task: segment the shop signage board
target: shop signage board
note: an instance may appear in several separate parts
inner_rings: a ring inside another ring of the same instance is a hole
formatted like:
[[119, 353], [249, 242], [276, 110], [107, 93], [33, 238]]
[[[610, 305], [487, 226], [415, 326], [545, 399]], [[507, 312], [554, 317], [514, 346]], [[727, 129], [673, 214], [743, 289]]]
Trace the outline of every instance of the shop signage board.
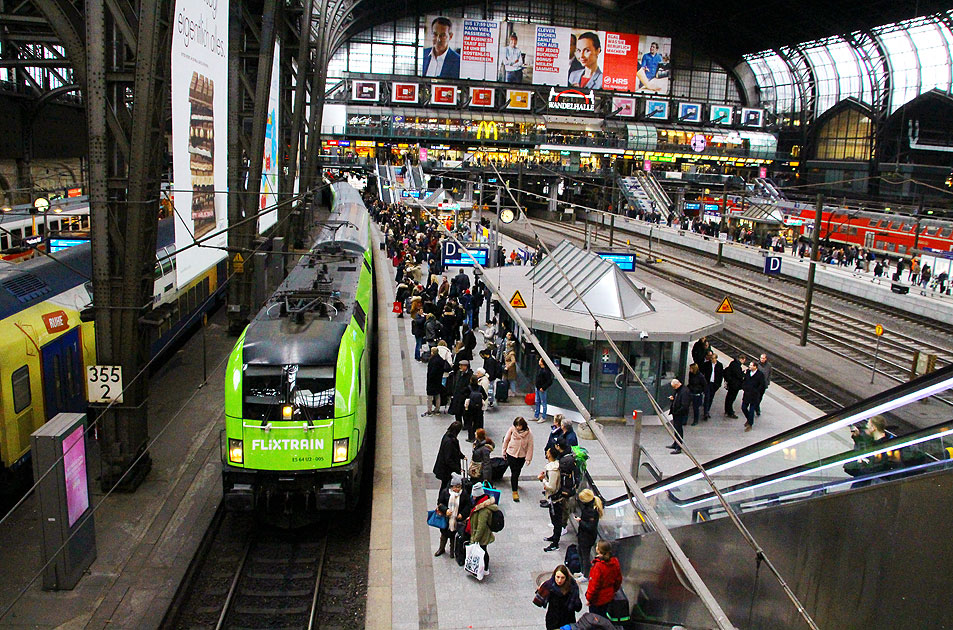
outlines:
[[485, 87], [470, 87], [470, 107], [487, 108], [493, 108], [495, 104], [495, 91], [493, 88]]
[[578, 90], [572, 89], [563, 90], [558, 92], [554, 88], [550, 88], [547, 106], [550, 110], [557, 111], [577, 113], [582, 112], [589, 112], [591, 113], [595, 111], [595, 98], [592, 91], [583, 92]]
[[352, 82], [352, 100], [364, 102], [376, 102], [379, 100], [380, 88], [380, 83], [376, 81], [356, 80]]
[[392, 82], [392, 101], [396, 103], [417, 104], [419, 96], [419, 83]]

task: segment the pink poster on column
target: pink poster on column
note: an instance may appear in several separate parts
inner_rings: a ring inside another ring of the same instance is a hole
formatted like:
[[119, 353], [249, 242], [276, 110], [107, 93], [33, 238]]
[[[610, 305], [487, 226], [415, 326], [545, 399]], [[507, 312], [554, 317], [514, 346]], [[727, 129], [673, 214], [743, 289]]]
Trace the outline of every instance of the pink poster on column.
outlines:
[[89, 505], [84, 435], [84, 428], [81, 424], [68, 436], [62, 441], [64, 471], [68, 517], [68, 526], [72, 527], [78, 518], [85, 512]]

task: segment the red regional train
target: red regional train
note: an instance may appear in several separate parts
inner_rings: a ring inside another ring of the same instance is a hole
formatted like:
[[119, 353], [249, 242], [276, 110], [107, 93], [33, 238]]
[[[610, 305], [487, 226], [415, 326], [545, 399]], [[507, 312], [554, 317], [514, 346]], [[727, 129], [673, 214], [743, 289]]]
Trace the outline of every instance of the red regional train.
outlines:
[[[836, 208], [825, 208], [822, 213], [820, 237], [834, 242], [854, 245], [879, 252], [909, 257], [914, 249], [930, 249], [942, 252], [953, 251], [953, 221], [921, 217], [919, 222], [913, 216], [881, 213], [871, 211], [847, 210]], [[809, 236], [813, 228], [816, 209], [807, 207], [796, 209], [784, 207], [785, 224], [794, 230], [795, 234]], [[915, 236], [918, 228], [920, 237]]]

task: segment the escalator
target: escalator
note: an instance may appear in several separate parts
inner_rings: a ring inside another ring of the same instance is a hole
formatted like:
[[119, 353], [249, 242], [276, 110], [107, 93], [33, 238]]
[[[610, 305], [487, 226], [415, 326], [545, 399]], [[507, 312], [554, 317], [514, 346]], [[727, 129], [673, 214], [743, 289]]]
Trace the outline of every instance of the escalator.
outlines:
[[[950, 504], [953, 499], [953, 413], [937, 397], [953, 391], [953, 365], [705, 464], [709, 476], [821, 628], [953, 628], [944, 601], [953, 587]], [[804, 628], [805, 624], [772, 575], [765, 570], [699, 471], [692, 469], [647, 485], [641, 489], [737, 628]], [[649, 527], [641, 506], [636, 507], [626, 494], [612, 498], [613, 490], [603, 482], [597, 490], [606, 502], [599, 533], [612, 541], [623, 568], [624, 588], [634, 609], [632, 618], [700, 628], [712, 627], [712, 620], [671, 559], [658, 534]], [[921, 417], [921, 428], [904, 433], [890, 426], [890, 413], [902, 408]]]

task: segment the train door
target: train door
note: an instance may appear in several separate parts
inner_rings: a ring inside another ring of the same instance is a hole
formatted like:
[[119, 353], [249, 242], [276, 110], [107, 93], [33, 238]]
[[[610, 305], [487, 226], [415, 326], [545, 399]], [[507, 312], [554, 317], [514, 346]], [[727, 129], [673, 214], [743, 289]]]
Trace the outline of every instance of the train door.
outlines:
[[869, 231], [865, 233], [864, 247], [868, 249], [873, 248], [874, 244], [875, 233], [873, 231]]
[[79, 327], [75, 327], [41, 347], [42, 382], [44, 391], [45, 413], [47, 421], [60, 412], [83, 412], [87, 407], [83, 389], [84, 375], [79, 336]]

